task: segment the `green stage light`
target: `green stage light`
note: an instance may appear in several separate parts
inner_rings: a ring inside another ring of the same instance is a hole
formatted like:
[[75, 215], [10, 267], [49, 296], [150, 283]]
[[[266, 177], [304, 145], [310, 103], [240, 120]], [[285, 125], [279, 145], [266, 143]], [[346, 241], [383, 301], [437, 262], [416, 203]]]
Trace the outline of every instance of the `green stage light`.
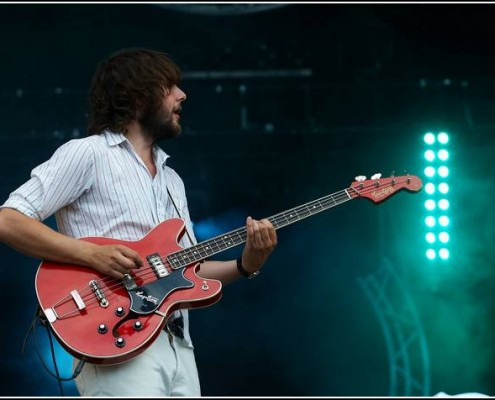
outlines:
[[449, 154], [447, 150], [443, 149], [438, 152], [438, 157], [441, 161], [445, 161], [448, 160], [449, 156]]
[[430, 199], [425, 201], [425, 208], [430, 211], [434, 210], [436, 208], [436, 204], [434, 200]]
[[443, 182], [439, 184], [438, 187], [439, 192], [443, 194], [447, 194], [449, 191], [449, 185], [447, 183]]
[[439, 176], [443, 177], [447, 177], [449, 175], [449, 171], [448, 167], [444, 166], [441, 166], [438, 168], [438, 172]]
[[434, 184], [430, 182], [425, 185], [425, 190], [427, 194], [434, 194], [436, 189]]
[[436, 241], [436, 237], [434, 233], [430, 232], [428, 232], [425, 236], [427, 242], [431, 244], [435, 242]]
[[429, 227], [434, 227], [436, 225], [436, 221], [435, 217], [431, 216], [427, 216], [425, 219], [425, 224]]
[[441, 248], [438, 253], [441, 259], [446, 260], [450, 257], [450, 253], [448, 249], [446, 248]]
[[426, 257], [431, 260], [434, 260], [436, 257], [436, 253], [434, 249], [428, 249], [426, 252]]
[[435, 159], [435, 152], [432, 150], [427, 150], [426, 152], [425, 150], [424, 156], [426, 160], [431, 162], [432, 161]]
[[444, 216], [440, 216], [438, 220], [439, 224], [444, 227], [448, 226], [450, 224], [450, 220], [448, 216], [442, 215]]
[[431, 178], [431, 177], [435, 176], [436, 171], [434, 170], [436, 169], [430, 166], [429, 166], [424, 169], [424, 173], [427, 177]]
[[433, 228], [437, 223], [437, 221], [434, 216], [433, 218], [430, 214], [429, 216], [425, 218], [425, 223], [427, 227]]
[[450, 236], [448, 232], [440, 232], [438, 236], [439, 239], [441, 243], [448, 243], [450, 239]]
[[450, 251], [448, 247], [450, 242], [450, 235], [449, 230], [451, 222], [449, 213], [451, 206], [448, 196], [450, 189], [448, 181], [450, 173], [449, 163], [451, 154], [447, 146], [450, 141], [448, 133], [443, 131], [437, 133], [429, 132], [424, 133], [423, 139], [425, 146], [423, 153], [425, 165], [424, 169], [425, 181], [425, 186], [424, 194], [427, 198], [424, 200], [425, 214], [424, 221], [426, 226], [425, 237], [427, 248], [425, 255], [430, 261], [439, 260], [443, 261], [450, 259]]
[[437, 139], [440, 144], [447, 144], [449, 141], [449, 136], [448, 134], [444, 132], [440, 132], [437, 136]]
[[435, 141], [435, 135], [433, 133], [429, 132], [424, 135], [424, 142], [429, 145], [432, 145]]
[[448, 200], [446, 199], [442, 199], [438, 201], [438, 205], [439, 209], [443, 210], [447, 210], [449, 208], [450, 204]]

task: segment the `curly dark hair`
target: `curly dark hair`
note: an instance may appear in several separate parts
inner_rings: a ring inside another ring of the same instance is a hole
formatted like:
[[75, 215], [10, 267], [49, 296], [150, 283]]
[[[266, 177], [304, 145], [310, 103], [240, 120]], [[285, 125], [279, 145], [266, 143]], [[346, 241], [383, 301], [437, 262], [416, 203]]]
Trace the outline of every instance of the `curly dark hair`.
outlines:
[[93, 76], [90, 89], [88, 135], [99, 134], [108, 129], [113, 132], [127, 133], [126, 125], [133, 120], [139, 119], [140, 115], [153, 114], [161, 108], [164, 94], [181, 80], [181, 72], [177, 65], [165, 53], [155, 50], [140, 48], [130, 48], [121, 50], [111, 55], [99, 64]]

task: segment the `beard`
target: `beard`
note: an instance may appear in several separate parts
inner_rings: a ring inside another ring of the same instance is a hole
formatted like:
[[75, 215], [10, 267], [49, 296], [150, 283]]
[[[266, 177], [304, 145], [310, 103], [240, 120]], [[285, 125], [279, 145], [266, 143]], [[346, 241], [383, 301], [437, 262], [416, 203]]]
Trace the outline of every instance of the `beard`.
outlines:
[[174, 138], [180, 135], [182, 131], [180, 124], [174, 121], [174, 113], [162, 109], [157, 112], [153, 113], [150, 112], [144, 115], [138, 120], [145, 134], [151, 138], [155, 142], [161, 139], [167, 139]]

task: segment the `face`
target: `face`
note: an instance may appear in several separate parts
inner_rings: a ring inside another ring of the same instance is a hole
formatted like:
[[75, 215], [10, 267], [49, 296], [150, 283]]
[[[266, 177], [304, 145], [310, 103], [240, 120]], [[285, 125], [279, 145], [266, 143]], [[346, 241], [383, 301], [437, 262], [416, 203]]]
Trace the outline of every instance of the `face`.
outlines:
[[163, 100], [163, 106], [157, 113], [145, 115], [138, 120], [146, 134], [148, 135], [155, 141], [160, 139], [173, 138], [181, 135], [180, 114], [182, 107], [182, 103], [186, 98], [186, 94], [176, 85], [167, 91]]

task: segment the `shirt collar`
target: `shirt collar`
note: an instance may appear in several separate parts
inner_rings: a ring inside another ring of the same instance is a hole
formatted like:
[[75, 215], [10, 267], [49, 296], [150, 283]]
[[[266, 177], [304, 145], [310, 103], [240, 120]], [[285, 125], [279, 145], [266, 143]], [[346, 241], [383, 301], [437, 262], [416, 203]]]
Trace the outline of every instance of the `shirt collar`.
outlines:
[[[124, 134], [120, 133], [116, 133], [111, 131], [107, 129], [103, 133], [108, 145], [111, 147], [119, 145], [125, 142], [131, 143], [127, 139]], [[170, 156], [157, 145], [154, 145], [153, 150], [154, 156], [156, 161], [156, 165], [159, 166], [164, 167], [166, 161]]]
[[164, 167], [167, 160], [170, 156], [162, 149], [157, 145], [155, 145], [153, 149], [156, 165], [159, 166]]
[[120, 144], [127, 140], [125, 136], [121, 133], [115, 133], [107, 129], [103, 132], [103, 136], [104, 136], [106, 140], [108, 145], [112, 147]]

